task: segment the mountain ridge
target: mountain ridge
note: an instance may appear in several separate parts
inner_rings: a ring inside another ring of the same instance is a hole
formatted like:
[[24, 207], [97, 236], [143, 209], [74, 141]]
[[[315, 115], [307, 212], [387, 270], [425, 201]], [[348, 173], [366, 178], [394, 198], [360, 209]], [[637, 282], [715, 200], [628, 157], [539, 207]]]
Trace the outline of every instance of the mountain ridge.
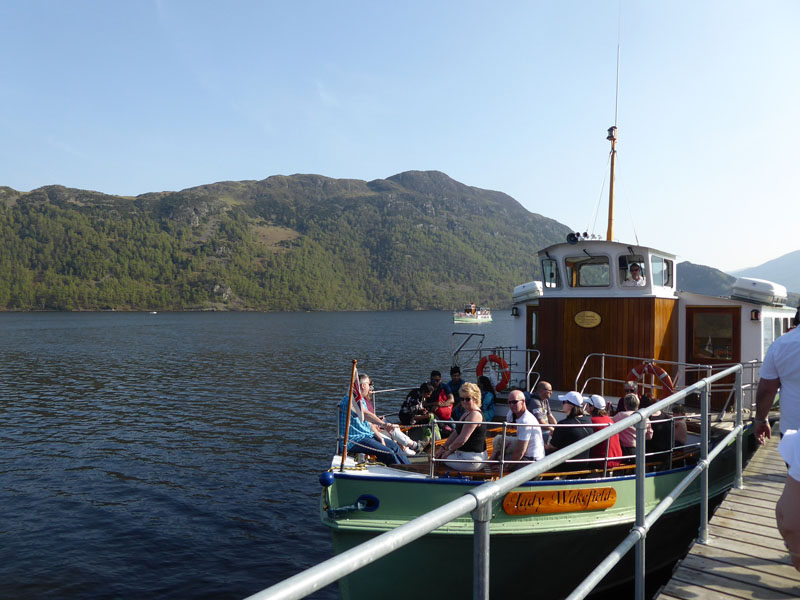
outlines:
[[[0, 186], [0, 310], [342, 310], [450, 309], [470, 300], [499, 308], [509, 306], [512, 287], [538, 277], [537, 250], [565, 239], [571, 228], [527, 209], [506, 193], [469, 186], [438, 171], [406, 171], [381, 180], [336, 179], [316, 174], [274, 175], [261, 180], [225, 181], [199, 185], [177, 191], [148, 192], [131, 198], [56, 185], [44, 186], [26, 193]], [[680, 262], [677, 281], [680, 289], [720, 296], [729, 294], [733, 277], [714, 268]]]

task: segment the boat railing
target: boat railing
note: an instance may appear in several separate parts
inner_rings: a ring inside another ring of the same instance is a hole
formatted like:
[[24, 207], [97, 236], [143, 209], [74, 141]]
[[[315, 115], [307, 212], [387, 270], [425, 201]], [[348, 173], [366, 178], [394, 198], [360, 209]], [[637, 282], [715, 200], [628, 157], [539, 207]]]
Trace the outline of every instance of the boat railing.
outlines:
[[[490, 554], [489, 531], [493, 507], [510, 491], [631, 426], [636, 428], [635, 517], [634, 525], [627, 536], [578, 586], [568, 598], [574, 600], [585, 598], [594, 588], [631, 549], [635, 549], [635, 599], [643, 600], [645, 596], [645, 546], [648, 531], [690, 485], [699, 478], [700, 498], [699, 543], [708, 543], [709, 466], [730, 444], [735, 442], [736, 465], [734, 487], [742, 488], [742, 366], [737, 364], [687, 387], [571, 445], [496, 480], [487, 482], [468, 490], [464, 495], [402, 525], [354, 547], [324, 562], [253, 595], [251, 599], [292, 600], [302, 598], [377, 560], [458, 518], [471, 513], [473, 520], [473, 599], [480, 600], [489, 599]], [[696, 392], [701, 394], [700, 459], [656, 507], [646, 514], [645, 459], [646, 422], [649, 417]], [[711, 449], [710, 444], [710, 384], [730, 375], [736, 375], [736, 422], [731, 431]]]
[[[535, 369], [541, 355], [539, 349], [521, 349], [516, 346], [498, 346], [484, 348], [485, 334], [462, 332], [452, 332], [450, 345], [453, 365], [457, 365], [464, 369], [471, 369], [476, 367], [484, 357], [492, 355], [498, 356], [508, 365], [512, 379], [509, 386], [515, 386], [531, 392], [542, 376]], [[515, 374], [519, 379], [514, 379]]]

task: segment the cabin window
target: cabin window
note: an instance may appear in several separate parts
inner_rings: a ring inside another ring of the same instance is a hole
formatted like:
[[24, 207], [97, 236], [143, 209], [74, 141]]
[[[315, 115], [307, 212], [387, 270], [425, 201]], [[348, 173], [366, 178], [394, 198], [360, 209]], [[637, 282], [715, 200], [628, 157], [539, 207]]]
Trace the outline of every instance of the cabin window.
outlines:
[[[623, 255], [619, 257], [619, 271], [618, 275], [620, 283], [626, 287], [632, 286], [636, 287], [646, 285], [647, 279], [649, 275], [646, 265], [646, 261], [644, 255], [629, 254], [631, 255]], [[639, 280], [635, 279], [631, 273], [631, 268], [639, 268]]]
[[543, 282], [544, 288], [561, 288], [561, 283], [557, 263], [557, 261], [553, 259], [542, 259]]
[[765, 355], [769, 347], [775, 339], [775, 333], [773, 325], [773, 318], [763, 318], [763, 351]]
[[789, 320], [788, 318], [784, 318], [783, 321], [783, 326], [782, 330], [784, 334], [788, 332], [789, 330]]
[[775, 318], [774, 321], [774, 339], [778, 339], [782, 334], [781, 327], [781, 319], [779, 318]]
[[568, 283], [570, 287], [608, 287], [610, 284], [610, 267], [608, 257], [602, 256], [587, 256], [569, 257], [565, 259]]
[[674, 261], [657, 256], [652, 256], [652, 261], [651, 276], [653, 285], [657, 285], [665, 287], [672, 287], [673, 275], [673, 262]]
[[733, 357], [734, 317], [731, 313], [711, 312], [699, 312], [694, 314], [691, 333], [693, 342], [692, 353], [695, 360], [706, 358], [729, 360]]

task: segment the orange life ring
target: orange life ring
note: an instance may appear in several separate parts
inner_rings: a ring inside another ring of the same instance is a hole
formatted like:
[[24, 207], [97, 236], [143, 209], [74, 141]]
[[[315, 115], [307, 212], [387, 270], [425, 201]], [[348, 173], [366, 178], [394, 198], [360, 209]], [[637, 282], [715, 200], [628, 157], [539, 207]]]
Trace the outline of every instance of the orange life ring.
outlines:
[[484, 369], [489, 362], [496, 364], [500, 372], [500, 381], [495, 386], [496, 391], [501, 391], [505, 389], [510, 381], [511, 375], [509, 366], [503, 358], [494, 354], [482, 357], [476, 368], [476, 373], [478, 377], [482, 376], [484, 372]]
[[628, 380], [639, 381], [645, 374], [649, 373], [656, 376], [669, 394], [674, 393], [674, 385], [668, 373], [663, 369], [650, 362], [643, 362], [631, 370], [628, 375]]

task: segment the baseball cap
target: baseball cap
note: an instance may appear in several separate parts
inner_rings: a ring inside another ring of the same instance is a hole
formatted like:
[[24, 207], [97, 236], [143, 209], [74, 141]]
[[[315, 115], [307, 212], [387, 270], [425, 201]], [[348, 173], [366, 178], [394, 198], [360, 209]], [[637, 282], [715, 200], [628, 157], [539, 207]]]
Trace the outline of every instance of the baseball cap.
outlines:
[[599, 410], [604, 410], [606, 406], [606, 402], [604, 398], [599, 395], [595, 394], [590, 396], [589, 402], [591, 403], [593, 407]]
[[576, 406], [580, 407], [584, 404], [585, 400], [583, 396], [579, 392], [575, 391], [571, 391], [563, 395], [559, 395], [559, 399], [563, 402], [568, 402]]

